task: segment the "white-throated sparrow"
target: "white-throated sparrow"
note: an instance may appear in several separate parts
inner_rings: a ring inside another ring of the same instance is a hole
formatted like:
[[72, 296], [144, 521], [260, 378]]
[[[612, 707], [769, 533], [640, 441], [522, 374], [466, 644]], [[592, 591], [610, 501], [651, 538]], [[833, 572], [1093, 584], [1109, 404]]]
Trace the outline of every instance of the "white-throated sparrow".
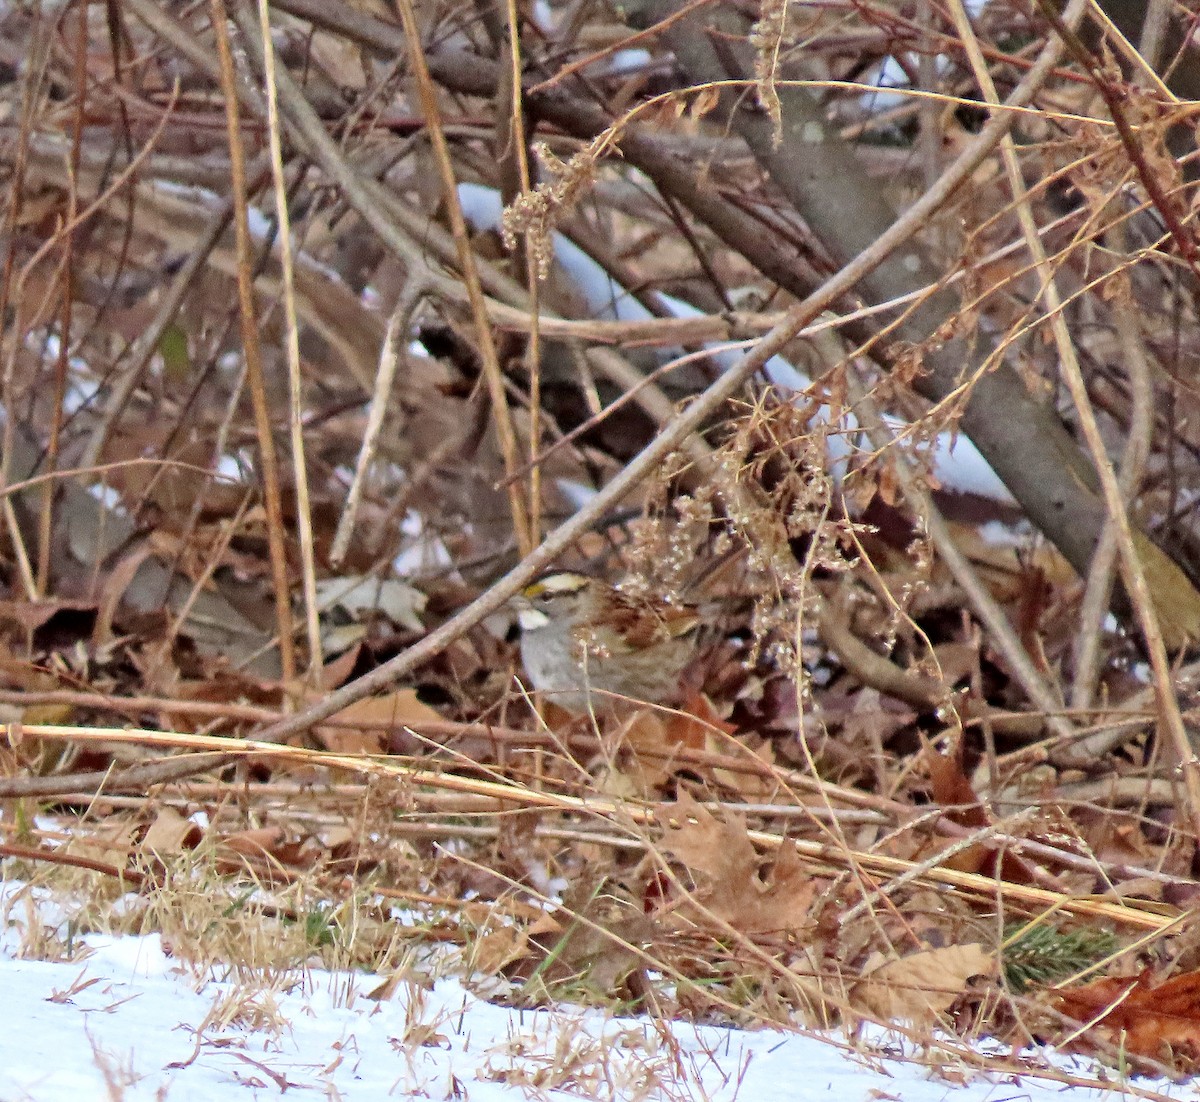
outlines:
[[701, 619], [696, 610], [688, 606], [629, 594], [603, 581], [573, 571], [549, 574], [525, 588], [513, 601], [521, 631], [520, 643], [522, 659], [532, 686], [568, 711], [608, 710], [617, 699], [662, 703], [677, 693], [680, 674], [694, 651], [693, 635]]

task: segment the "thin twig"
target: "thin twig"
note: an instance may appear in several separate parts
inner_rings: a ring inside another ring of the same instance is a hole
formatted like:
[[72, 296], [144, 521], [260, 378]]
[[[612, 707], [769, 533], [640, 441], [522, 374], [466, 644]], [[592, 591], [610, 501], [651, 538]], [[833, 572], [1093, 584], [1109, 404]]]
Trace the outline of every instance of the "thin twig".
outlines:
[[[308, 645], [308, 683], [320, 685], [323, 666], [322, 645], [316, 584], [316, 569], [312, 517], [302, 424], [304, 410], [290, 217], [284, 169], [276, 81], [275, 49], [270, 36], [270, 20], [268, 0], [259, 0], [258, 9], [263, 47], [263, 80], [267, 110], [267, 133], [269, 141], [269, 156], [279, 230], [278, 237], [285, 323], [289, 403], [288, 416], [291, 444], [292, 474], [296, 499], [295, 531], [300, 552], [302, 584]], [[290, 634], [287, 640], [281, 637], [281, 645], [290, 645]]]
[[[1128, 378], [1131, 396], [1129, 430], [1121, 461], [1118, 483], [1125, 509], [1130, 508], [1139, 489], [1149, 454], [1154, 421], [1153, 384], [1144, 344], [1137, 321], [1128, 268], [1122, 265], [1114, 275], [1115, 291], [1112, 302], [1113, 319]], [[1117, 556], [1116, 521], [1107, 517], [1086, 580], [1075, 645], [1075, 666], [1070, 700], [1071, 708], [1087, 708], [1092, 703], [1099, 666], [1103, 621], [1109, 611]], [[1111, 246], [1118, 255], [1124, 252], [1127, 235], [1125, 223], [1119, 221], [1110, 228]], [[1094, 758], [1104, 752], [1095, 741], [1078, 747], [1080, 759]]]
[[340, 566], [347, 553], [356, 521], [359, 505], [378, 445], [399, 364], [403, 356], [413, 312], [430, 288], [423, 265], [410, 271], [402, 294], [390, 318], [382, 345], [375, 385], [368, 408], [367, 424], [359, 452], [354, 475], [338, 524], [329, 556], [332, 566]]
[[401, 0], [396, 6], [404, 29], [409, 51], [410, 68], [416, 80], [427, 130], [441, 177], [444, 204], [448, 214], [457, 251], [460, 275], [466, 287], [475, 325], [475, 336], [491, 401], [497, 436], [509, 481], [506, 487], [519, 550], [524, 555], [533, 548], [529, 506], [522, 484], [511, 477], [519, 464], [517, 439], [506, 397], [494, 338], [485, 307], [483, 289], [457, 190], [457, 184], [443, 127], [435, 89], [423, 54], [417, 22], [409, 0]]
[[246, 362], [259, 447], [264, 503], [266, 508], [269, 555], [271, 565], [282, 676], [287, 683], [295, 679], [295, 655], [291, 625], [290, 597], [281, 492], [276, 452], [258, 335], [257, 311], [252, 282], [253, 263], [249, 222], [249, 207], [236, 78], [228, 35], [227, 16], [224, 0], [210, 0], [211, 19], [216, 38], [220, 77], [223, 90], [230, 158], [235, 235], [238, 258], [237, 279], [243, 355]]

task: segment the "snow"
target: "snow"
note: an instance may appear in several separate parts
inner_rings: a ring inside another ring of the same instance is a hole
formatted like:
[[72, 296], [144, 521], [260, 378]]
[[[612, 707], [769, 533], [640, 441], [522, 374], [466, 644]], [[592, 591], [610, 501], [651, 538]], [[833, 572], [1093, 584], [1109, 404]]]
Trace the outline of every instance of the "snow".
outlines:
[[[380, 994], [381, 976], [315, 970], [247, 976], [198, 975], [169, 952], [158, 935], [135, 937], [84, 936], [87, 958], [67, 963], [18, 959], [23, 908], [16, 906], [0, 939], [0, 981], [7, 1028], [0, 1032], [0, 1097], [7, 1102], [73, 1102], [104, 1098], [185, 1102], [225, 1098], [270, 1099], [283, 1094], [354, 1101], [400, 1098], [461, 1099], [480, 1102], [578, 1098], [716, 1102], [795, 1102], [810, 1099], [902, 1098], [907, 1102], [985, 1102], [1116, 1097], [1126, 1093], [1112, 1085], [1089, 1089], [1008, 1073], [991, 1077], [957, 1068], [942, 1077], [920, 1063], [883, 1059], [896, 1045], [880, 1031], [855, 1054], [842, 1038], [766, 1029], [749, 1031], [620, 1017], [578, 1008], [520, 1011], [488, 1003], [454, 979], [396, 982]], [[1142, 1082], [1137, 1085], [1183, 1098], [1197, 1097], [1194, 1087]], [[1097, 1073], [1059, 1059], [1054, 1066], [1089, 1080]], [[44, 922], [56, 908], [46, 898], [37, 909]]]

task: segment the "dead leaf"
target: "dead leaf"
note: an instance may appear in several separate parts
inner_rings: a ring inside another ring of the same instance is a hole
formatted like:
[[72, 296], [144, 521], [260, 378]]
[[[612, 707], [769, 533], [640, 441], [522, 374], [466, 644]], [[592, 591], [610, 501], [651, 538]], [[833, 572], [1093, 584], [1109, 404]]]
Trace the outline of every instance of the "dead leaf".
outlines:
[[661, 806], [658, 818], [663, 824], [662, 848], [685, 865], [690, 871], [703, 873], [715, 883], [724, 884], [737, 880], [746, 868], [753, 869], [758, 866], [758, 857], [748, 836], [744, 816], [731, 812], [728, 821], [719, 820], [683, 789], [675, 803]]
[[161, 859], [168, 856], [176, 856], [186, 851], [194, 849], [199, 843], [202, 837], [202, 831], [195, 823], [184, 817], [172, 807], [163, 807], [143, 837], [139, 847], [142, 852]]
[[[645, 794], [668, 787], [681, 769], [714, 783], [718, 780], [717, 771], [694, 761], [683, 760], [680, 751], [727, 753], [729, 749], [728, 737], [737, 727], [724, 721], [711, 702], [701, 693], [692, 693], [678, 711], [667, 712], [660, 709], [643, 709], [636, 712], [623, 723], [619, 731], [619, 740], [629, 759], [627, 767], [633, 782]], [[740, 783], [735, 792], [749, 781], [754, 785], [752, 793], [742, 793], [748, 798], [761, 795], [763, 781], [752, 774], [725, 774], [735, 776]]]
[[381, 697], [371, 697], [357, 702], [330, 717], [338, 726], [322, 726], [317, 729], [317, 736], [326, 749], [346, 754], [361, 753], [374, 754], [383, 753], [389, 744], [388, 732], [410, 726], [419, 728], [423, 722], [441, 722], [441, 716], [433, 709], [419, 700], [415, 688], [400, 689]]
[[256, 858], [274, 853], [284, 841], [284, 831], [280, 827], [268, 826], [231, 833], [220, 840], [220, 849], [241, 855]]
[[1174, 977], [1156, 986], [1151, 986], [1148, 971], [1134, 978], [1107, 977], [1077, 988], [1055, 993], [1052, 1002], [1067, 1017], [1087, 1025], [1075, 1038], [1072, 1046], [1089, 1052], [1106, 1045], [1194, 1070], [1200, 1057], [1200, 972], [1189, 972]]
[[325, 616], [335, 611], [351, 619], [360, 620], [372, 615], [384, 615], [396, 625], [414, 632], [424, 632], [424, 625], [420, 617], [424, 613], [427, 601], [425, 594], [398, 579], [356, 575], [323, 578], [317, 585], [318, 604]]
[[[991, 821], [964, 770], [962, 761], [963, 741], [959, 738], [949, 754], [942, 754], [930, 746], [922, 757], [929, 776], [934, 801], [945, 809], [942, 813], [954, 822], [974, 830], [988, 825]], [[1024, 859], [1011, 851], [986, 842], [980, 842], [946, 858], [945, 867], [959, 871], [996, 876], [1009, 883], [1028, 884], [1038, 882], [1034, 870]]]
[[476, 974], [487, 976], [497, 975], [516, 961], [529, 955], [530, 939], [528, 931], [511, 924], [491, 929], [475, 940], [470, 957], [470, 965]]
[[694, 897], [678, 909], [689, 921], [702, 923], [715, 917], [750, 935], [800, 929], [810, 922], [810, 914], [818, 885], [801, 863], [792, 840], [785, 839], [771, 860], [760, 859], [749, 838], [744, 817], [731, 813], [727, 821], [718, 819], [683, 790], [675, 804], [661, 807], [659, 817], [664, 824], [662, 848], [686, 866], [698, 883]]
[[678, 752], [682, 749], [704, 749], [704, 737], [688, 724], [673, 726], [670, 721], [676, 717], [649, 708], [640, 709], [623, 722], [617, 734], [621, 746], [627, 751], [625, 769], [634, 793], [645, 796], [668, 787], [679, 767]]
[[113, 816], [108, 819], [96, 830], [86, 835], [79, 835], [70, 839], [65, 848], [68, 853], [101, 861], [123, 868], [128, 864], [131, 855], [136, 847], [136, 839], [140, 825], [133, 820]]
[[977, 942], [963, 945], [922, 951], [897, 959], [889, 960], [876, 956], [874, 965], [869, 961], [864, 977], [850, 991], [850, 1002], [863, 1014], [879, 1021], [926, 1021], [949, 1008], [964, 991], [971, 977], [996, 973], [994, 957]]

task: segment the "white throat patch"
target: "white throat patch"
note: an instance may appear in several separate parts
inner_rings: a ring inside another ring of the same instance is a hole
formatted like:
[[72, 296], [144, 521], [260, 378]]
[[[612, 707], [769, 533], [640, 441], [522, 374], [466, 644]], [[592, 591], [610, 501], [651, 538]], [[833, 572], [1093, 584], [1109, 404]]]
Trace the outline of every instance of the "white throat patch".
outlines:
[[521, 608], [516, 615], [520, 628], [526, 632], [539, 630], [546, 627], [550, 621], [546, 614], [536, 609], [530, 608]]

